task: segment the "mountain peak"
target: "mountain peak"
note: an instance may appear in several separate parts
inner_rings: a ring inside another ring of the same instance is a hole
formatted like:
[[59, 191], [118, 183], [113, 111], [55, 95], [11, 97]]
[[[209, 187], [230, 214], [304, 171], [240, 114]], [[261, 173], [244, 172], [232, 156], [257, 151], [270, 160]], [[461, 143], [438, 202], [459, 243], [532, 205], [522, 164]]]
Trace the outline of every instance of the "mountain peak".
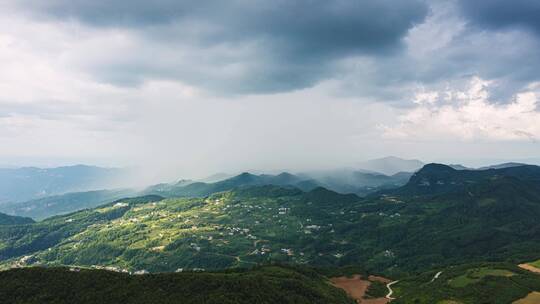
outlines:
[[257, 177], [257, 176], [248, 172], [244, 172], [232, 178], [235, 179], [251, 179]]
[[416, 173], [419, 174], [431, 172], [450, 172], [457, 171], [457, 170], [448, 165], [436, 163], [430, 163], [425, 165]]
[[295, 177], [294, 175], [288, 172], [282, 172], [275, 177], [285, 178], [284, 177], [288, 178], [291, 177]]

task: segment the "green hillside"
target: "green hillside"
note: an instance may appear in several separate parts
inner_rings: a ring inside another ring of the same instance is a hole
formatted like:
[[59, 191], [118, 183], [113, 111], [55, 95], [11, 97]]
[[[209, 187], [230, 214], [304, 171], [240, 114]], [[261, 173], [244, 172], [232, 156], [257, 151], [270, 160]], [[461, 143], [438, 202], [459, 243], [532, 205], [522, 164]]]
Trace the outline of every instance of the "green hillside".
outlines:
[[[33, 255], [25, 261], [30, 264], [43, 263], [55, 265], [108, 265], [131, 270], [174, 271], [179, 268], [194, 268], [217, 269], [240, 266], [246, 266], [273, 261], [300, 263], [316, 262], [325, 265], [336, 265], [352, 247], [344, 238], [338, 242], [332, 239], [336, 234], [332, 223], [342, 222], [344, 217], [352, 215], [339, 212], [358, 198], [353, 195], [342, 195], [320, 188], [306, 194], [298, 190], [267, 186], [218, 194], [206, 199], [193, 198], [164, 200], [160, 197], [153, 196], [115, 202], [98, 208], [56, 217], [31, 225], [11, 227], [0, 231], [1, 244], [0, 255], [3, 259], [12, 259], [9, 263], [18, 263], [21, 256]], [[320, 200], [309, 200], [312, 195]]]
[[55, 268], [51, 269], [37, 268], [18, 269], [0, 272], [0, 299], [9, 299], [10, 303], [40, 304], [45, 303], [100, 303], [104, 304], [129, 303], [147, 303], [160, 304], [173, 303], [198, 304], [202, 303], [231, 304], [275, 303], [292, 304], [353, 304], [352, 300], [348, 299], [344, 292], [327, 283], [326, 279], [312, 271], [291, 269], [278, 267], [264, 267], [249, 271], [232, 271], [216, 273], [179, 273], [140, 275], [131, 275], [100, 270], [80, 270], [74, 271], [64, 268]]
[[443, 303], [482, 304], [507, 304], [523, 298], [534, 291], [540, 291], [540, 275], [521, 269], [514, 265], [501, 263], [481, 263], [479, 264], [469, 264], [453, 267], [441, 268], [441, 273], [436, 277], [437, 271], [433, 271], [400, 280], [393, 288], [396, 293], [397, 300], [391, 302], [397, 304], [408, 304], [413, 303], [424, 304]]

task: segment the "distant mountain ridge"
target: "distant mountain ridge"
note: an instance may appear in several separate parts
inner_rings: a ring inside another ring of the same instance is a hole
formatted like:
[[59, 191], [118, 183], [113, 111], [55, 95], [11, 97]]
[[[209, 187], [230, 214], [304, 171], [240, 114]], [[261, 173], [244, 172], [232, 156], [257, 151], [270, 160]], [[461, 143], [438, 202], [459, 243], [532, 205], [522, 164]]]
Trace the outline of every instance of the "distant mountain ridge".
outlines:
[[296, 175], [286, 172], [275, 175], [265, 174], [257, 175], [245, 172], [233, 177], [213, 183], [195, 182], [176, 184], [164, 184], [147, 188], [143, 193], [151, 193], [161, 195], [168, 197], [203, 197], [214, 193], [231, 190], [240, 187], [271, 185], [286, 187], [294, 187], [304, 191], [309, 191], [319, 187], [323, 187], [341, 193], [353, 193], [361, 195], [366, 195], [380, 189], [392, 189], [404, 185], [408, 180], [412, 173], [401, 172], [392, 176], [387, 176], [383, 174], [359, 171], [355, 170], [337, 170], [312, 173], [304, 173]]
[[190, 180], [183, 180], [173, 183], [163, 183], [150, 186], [141, 191], [130, 189], [119, 189], [73, 192], [58, 195], [54, 195], [22, 202], [0, 204], [0, 211], [14, 215], [30, 217], [39, 220], [52, 216], [76, 211], [87, 208], [93, 208], [117, 199], [138, 195], [153, 194], [169, 197], [204, 197], [219, 192], [248, 187], [270, 185], [284, 187], [296, 188], [308, 192], [319, 187], [323, 187], [341, 193], [352, 193], [363, 195], [374, 192], [380, 189], [393, 189], [406, 183], [411, 173], [399, 173], [393, 176], [388, 176], [376, 173], [368, 173], [360, 171], [333, 171], [324, 173], [323, 175], [311, 176], [305, 174], [297, 175], [285, 172], [275, 175], [265, 174], [257, 175], [246, 172], [227, 179], [212, 183], [197, 182]]
[[125, 171], [122, 169], [94, 167], [96, 166], [77, 165], [53, 168], [41, 168], [29, 167], [0, 169], [0, 203], [11, 202], [17, 202], [70, 192], [111, 188], [113, 183], [117, 182], [123, 178]]
[[[248, 187], [270, 185], [295, 188], [308, 192], [318, 187], [322, 187], [340, 193], [352, 193], [362, 196], [373, 195], [379, 192], [403, 195], [436, 195], [442, 193], [461, 191], [473, 182], [492, 177], [498, 174], [520, 177], [518, 173], [530, 168], [535, 171], [536, 166], [516, 163], [509, 163], [492, 166], [497, 168], [471, 169], [458, 165], [427, 164], [415, 173], [409, 172], [400, 172], [390, 176], [379, 173], [358, 169], [341, 169], [293, 174], [286, 172], [276, 175], [264, 174], [258, 175], [245, 172], [236, 176], [210, 183], [190, 180], [181, 180], [172, 184], [164, 183], [150, 186], [142, 191], [126, 189], [120, 189], [72, 192], [19, 202], [0, 204], [0, 211], [8, 214], [33, 218], [39, 220], [52, 216], [72, 212], [86, 208], [92, 208], [111, 201], [125, 197], [149, 194], [155, 194], [167, 197], [204, 197], [219, 192]], [[77, 168], [68, 167], [52, 169], [56, 172], [61, 169], [69, 171]], [[84, 171], [85, 169], [101, 171], [92, 167], [76, 166]], [[27, 169], [30, 173], [40, 169], [34, 168]], [[64, 177], [69, 175], [52, 175]], [[226, 177], [223, 173], [219, 177]]]
[[39, 220], [56, 215], [65, 214], [87, 208], [92, 208], [118, 199], [136, 195], [136, 191], [128, 189], [117, 189], [115, 190], [102, 190], [79, 192], [73, 192], [36, 199], [24, 202], [8, 203], [0, 205], [0, 211], [14, 215], [29, 217], [34, 219]]
[[294, 187], [308, 191], [318, 187], [318, 183], [314, 181], [308, 180], [292, 174], [284, 172], [277, 175], [269, 175], [267, 174], [257, 175], [245, 172], [227, 179], [212, 183], [196, 182], [187, 184], [173, 185], [156, 189], [155, 187], [151, 187], [144, 191], [145, 193], [162, 195], [168, 197], [203, 197], [214, 193], [231, 190], [238, 187], [257, 186], [269, 185]]

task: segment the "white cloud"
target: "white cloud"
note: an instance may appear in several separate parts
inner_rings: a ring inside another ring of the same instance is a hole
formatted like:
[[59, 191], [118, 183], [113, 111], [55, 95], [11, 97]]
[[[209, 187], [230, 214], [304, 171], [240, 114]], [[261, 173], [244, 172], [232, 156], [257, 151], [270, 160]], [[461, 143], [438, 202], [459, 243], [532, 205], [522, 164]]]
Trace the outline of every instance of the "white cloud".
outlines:
[[[384, 136], [388, 138], [418, 140], [439, 141], [459, 140], [468, 141], [478, 140], [497, 141], [514, 141], [531, 140], [535, 141], [540, 139], [540, 111], [538, 111], [538, 103], [539, 91], [529, 90], [518, 93], [513, 101], [506, 104], [497, 104], [489, 100], [488, 90], [491, 83], [474, 76], [471, 80], [467, 90], [446, 90], [442, 92], [421, 92], [413, 102], [417, 105], [400, 116], [397, 125], [383, 125]], [[534, 89], [535, 85], [531, 85], [529, 89]], [[436, 98], [443, 95], [445, 98]]]

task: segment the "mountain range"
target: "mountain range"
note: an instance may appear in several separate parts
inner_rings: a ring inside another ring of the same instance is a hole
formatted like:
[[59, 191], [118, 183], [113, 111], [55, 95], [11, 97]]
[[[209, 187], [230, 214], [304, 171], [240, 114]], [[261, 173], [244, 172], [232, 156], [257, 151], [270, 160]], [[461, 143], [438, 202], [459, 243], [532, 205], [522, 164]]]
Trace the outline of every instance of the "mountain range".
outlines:
[[[240, 271], [238, 277], [220, 277], [218, 285], [255, 273], [261, 265], [289, 265], [270, 270], [295, 277], [310, 272], [311, 284], [293, 289], [301, 295], [312, 294], [321, 299], [336, 290], [323, 288], [324, 277], [330, 273], [341, 275], [353, 266], [356, 272], [382, 275], [399, 281], [394, 288], [397, 303], [510, 303], [540, 289], [540, 276], [516, 265], [540, 265], [540, 166], [512, 163], [477, 169], [431, 163], [414, 172], [386, 175], [358, 169], [345, 169], [293, 174], [285, 172], [277, 175], [244, 173], [211, 183], [187, 180], [151, 186], [143, 190], [107, 190], [65, 194], [11, 205], [11, 213], [31, 214], [40, 221], [0, 213], [0, 269], [40, 266], [67, 266], [86, 275], [73, 275], [73, 279], [84, 283], [87, 277], [110, 276], [101, 269], [119, 272], [109, 279], [135, 287], [140, 282], [125, 273], [153, 273], [186, 271], [197, 281], [199, 271], [211, 276], [222, 271]], [[12, 270], [0, 273], [0, 282], [22, 282], [17, 279], [30, 273]], [[38, 273], [53, 283], [66, 270], [54, 270]], [[347, 303], [338, 292], [326, 302]], [[54, 290], [55, 285], [34, 283], [35, 289]], [[383, 284], [378, 293], [381, 297], [386, 290]], [[272, 281], [286, 284], [277, 277]], [[267, 290], [283, 290], [267, 286]], [[298, 302], [310, 302], [305, 297]], [[172, 273], [170, 280], [178, 280]], [[4, 293], [12, 289], [0, 289]]]
[[[130, 189], [107, 189], [104, 184], [111, 179], [117, 179], [126, 172], [92, 167], [75, 167], [49, 169], [43, 172], [53, 172], [48, 174], [42, 172], [35, 175], [29, 174], [29, 180], [47, 180], [47, 183], [30, 183], [37, 189], [49, 189], [47, 193], [61, 193], [52, 195], [38, 194], [28, 191], [26, 196], [37, 197], [26, 201], [13, 201], [0, 204], [0, 212], [37, 219], [43, 219], [50, 216], [68, 213], [87, 208], [91, 208], [124, 197], [140, 195], [153, 194], [169, 197], [203, 197], [218, 192], [231, 190], [240, 187], [272, 185], [298, 188], [305, 191], [311, 190], [317, 187], [323, 187], [341, 193], [353, 193], [364, 196], [383, 189], [391, 189], [404, 185], [413, 172], [402, 172], [389, 176], [380, 173], [357, 169], [342, 169], [308, 172], [296, 174], [285, 172], [275, 175], [265, 174], [257, 175], [245, 172], [232, 177], [223, 173], [211, 176], [201, 181], [188, 180], [184, 179], [173, 183], [163, 183], [150, 186], [142, 190]], [[29, 185], [19, 185], [14, 178], [10, 189], [9, 183], [4, 187], [7, 192], [12, 191], [14, 186], [17, 192], [29, 188]], [[94, 189], [100, 184], [104, 190], [98, 190], [71, 192], [66, 190], [78, 183], [79, 189]], [[49, 186], [57, 183], [54, 191]], [[63, 175], [57, 172], [71, 172]], [[70, 182], [61, 183], [65, 179]], [[84, 183], [85, 179], [92, 182]], [[19, 200], [25, 196], [18, 196]], [[398, 162], [393, 158], [393, 163]]]
[[[528, 166], [483, 170], [456, 170], [446, 165], [428, 164], [414, 175], [406, 185], [370, 198], [341, 194], [319, 187], [306, 192], [292, 187], [250, 185], [222, 191], [222, 187], [212, 186], [218, 192], [209, 196], [165, 199], [155, 195], [121, 200], [95, 208], [55, 217], [29, 225], [3, 228], [0, 240], [13, 244], [0, 249], [0, 255], [7, 265], [18, 263], [21, 256], [32, 256], [32, 264], [63, 265], [112, 265], [133, 270], [172, 271], [178, 268], [199, 268], [216, 269], [277, 261], [281, 262], [336, 266], [362, 263], [368, 270], [394, 274], [428, 270], [435, 265], [458, 264], [465, 261], [535, 259], [540, 246], [538, 217], [540, 213], [540, 167]], [[253, 176], [243, 174], [233, 180], [254, 181]]]

